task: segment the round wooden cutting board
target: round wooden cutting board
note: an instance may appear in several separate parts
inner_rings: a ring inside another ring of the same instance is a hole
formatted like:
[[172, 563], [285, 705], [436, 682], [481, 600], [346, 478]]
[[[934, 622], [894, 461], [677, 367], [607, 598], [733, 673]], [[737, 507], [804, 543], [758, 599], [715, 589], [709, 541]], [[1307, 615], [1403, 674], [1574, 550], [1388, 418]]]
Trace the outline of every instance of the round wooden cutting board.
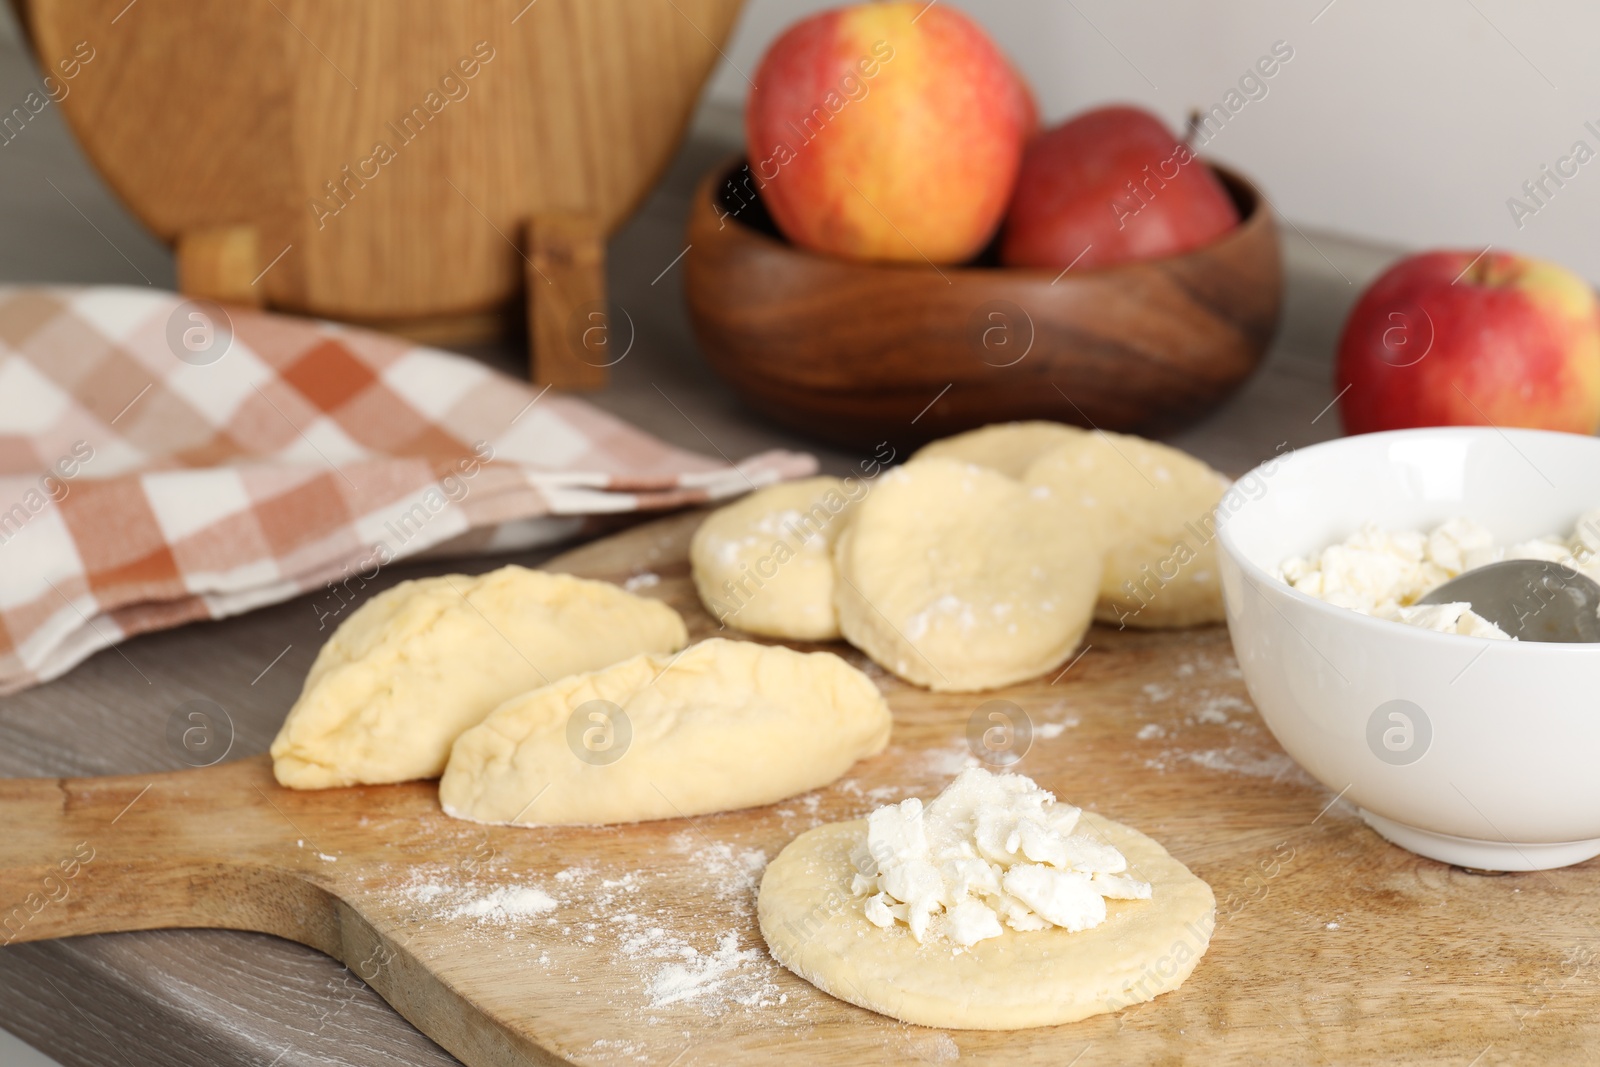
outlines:
[[[1594, 1004], [1597, 865], [1487, 878], [1419, 858], [1381, 841], [1344, 802], [1308, 779], [1277, 746], [1248, 701], [1224, 629], [1142, 634], [1095, 628], [1081, 657], [1059, 673], [991, 694], [934, 694], [903, 685], [839, 646], [884, 688], [896, 717], [891, 747], [827, 789], [757, 810], [623, 827], [539, 829], [483, 827], [444, 817], [432, 783], [295, 793], [276, 786], [265, 756], [153, 777], [0, 781], [0, 942], [184, 925], [251, 929], [301, 941], [342, 960], [412, 1022], [471, 1067], [523, 1064], [731, 1064], [992, 1063], [1090, 1067], [1126, 1063], [1472, 1063], [1573, 1061], [1600, 1043]], [[967, 761], [973, 719], [986, 726], [995, 699], [1032, 735], [1015, 767], [1062, 797], [1147, 832], [1214, 887], [1219, 905], [1211, 947], [1188, 982], [1156, 1001], [1058, 1028], [996, 1033], [910, 1027], [830, 998], [777, 965], [766, 952], [753, 911], [762, 866], [805, 828], [862, 815], [884, 801], [935, 794]], [[653, 522], [558, 558], [551, 568], [622, 582], [674, 604], [698, 638], [716, 631], [691, 589], [685, 552], [699, 513]]]
[[[630, 216], [667, 167], [743, 0], [258, 0], [13, 0], [50, 89], [89, 159], [122, 201], [154, 234], [176, 246], [180, 287], [187, 295], [353, 321], [431, 341], [477, 339], [500, 332], [526, 295], [545, 379], [560, 385], [597, 385], [605, 375], [566, 349], [567, 316], [604, 299], [603, 240]], [[539, 305], [562, 311], [545, 332]]]

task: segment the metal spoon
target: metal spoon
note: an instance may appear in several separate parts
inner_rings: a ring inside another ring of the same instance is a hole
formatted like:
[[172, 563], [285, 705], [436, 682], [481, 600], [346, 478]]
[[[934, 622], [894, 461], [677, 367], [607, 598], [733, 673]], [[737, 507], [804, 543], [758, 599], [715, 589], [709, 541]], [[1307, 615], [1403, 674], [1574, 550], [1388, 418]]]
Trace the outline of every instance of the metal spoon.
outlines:
[[1512, 637], [1529, 642], [1600, 643], [1600, 584], [1564, 565], [1542, 560], [1511, 560], [1486, 565], [1466, 572], [1431, 591], [1417, 602], [1424, 606], [1468, 602], [1473, 610]]

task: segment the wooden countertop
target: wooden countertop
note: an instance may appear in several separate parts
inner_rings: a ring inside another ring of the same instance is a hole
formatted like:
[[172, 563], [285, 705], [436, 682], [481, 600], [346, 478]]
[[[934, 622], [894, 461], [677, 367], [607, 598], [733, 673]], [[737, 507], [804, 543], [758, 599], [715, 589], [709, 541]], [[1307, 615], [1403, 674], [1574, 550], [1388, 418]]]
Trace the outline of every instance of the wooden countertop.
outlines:
[[[217, 930], [186, 930], [93, 937], [15, 946], [0, 952], [0, 1024], [67, 1065], [137, 1064], [387, 1064], [408, 1067], [456, 1063], [333, 960], [303, 946], [265, 936]], [[227, 708], [235, 728], [232, 756], [265, 751], [324, 637], [307, 598], [235, 618], [137, 638], [95, 657], [58, 681], [0, 701], [0, 776], [124, 774], [182, 766], [165, 739], [167, 718], [183, 701], [205, 696]], [[610, 285], [638, 325], [638, 343], [594, 402], [684, 448], [736, 457], [777, 446], [815, 451], [826, 469], [843, 473], [853, 458], [772, 429], [742, 410], [697, 354], [684, 311], [679, 264], [663, 271], [683, 250], [687, 200], [697, 178], [729, 149], [730, 115], [704, 111], [664, 182], [610, 246]], [[1340, 323], [1359, 290], [1395, 253], [1285, 226], [1288, 301], [1284, 323], [1265, 368], [1221, 412], [1172, 440], [1225, 470], [1239, 474], [1285, 442], [1296, 447], [1337, 435], [1328, 361]], [[0, 250], [0, 280], [173, 285], [171, 257], [132, 222], [97, 181], [52, 109], [4, 148], [8, 181], [0, 185], [0, 217], [10, 238]], [[22, 99], [36, 77], [25, 57], [0, 44], [0, 99]], [[379, 588], [450, 565], [392, 567], [375, 583]], [[472, 353], [504, 369], [520, 367], [520, 353], [498, 348]], [[510, 560], [534, 564], [546, 556], [526, 554]]]

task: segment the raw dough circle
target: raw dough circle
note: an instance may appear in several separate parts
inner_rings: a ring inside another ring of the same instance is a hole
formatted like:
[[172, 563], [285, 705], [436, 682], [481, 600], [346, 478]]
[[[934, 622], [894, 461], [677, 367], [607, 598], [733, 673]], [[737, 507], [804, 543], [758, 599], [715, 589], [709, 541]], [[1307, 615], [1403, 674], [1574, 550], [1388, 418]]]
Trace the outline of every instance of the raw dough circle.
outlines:
[[1038, 420], [994, 424], [929, 443], [911, 456], [911, 461], [933, 458], [950, 458], [989, 468], [1021, 481], [1032, 463], [1053, 449], [1082, 437], [1087, 431], [1077, 427], [1055, 422]]
[[1224, 620], [1215, 542], [1215, 508], [1231, 482], [1201, 461], [1175, 448], [1134, 436], [1100, 432], [1084, 435], [1045, 454], [1026, 473], [1027, 484], [1046, 486], [1065, 499], [1078, 501], [1095, 520], [1106, 551], [1095, 618], [1100, 621], [1141, 628], [1186, 627]]
[[837, 536], [847, 523], [855, 499], [865, 494], [864, 483], [829, 477], [818, 477], [766, 487], [710, 514], [697, 530], [689, 547], [693, 578], [703, 604], [714, 617], [749, 633], [808, 641], [834, 640], [840, 636], [833, 597], [834, 575], [832, 552]]
[[1192, 971], [1208, 945], [1215, 921], [1215, 899], [1210, 887], [1153, 840], [1127, 826], [1084, 811], [1079, 832], [1095, 832], [1127, 856], [1130, 873], [1152, 885], [1151, 900], [1107, 900], [1107, 919], [1099, 926], [1072, 934], [1061, 928], [1024, 932], [1011, 930], [961, 951], [939, 936], [919, 945], [903, 924], [881, 930], [864, 918], [863, 897], [850, 893], [856, 858], [864, 858], [866, 820], [830, 824], [802, 833], [768, 865], [760, 887], [757, 915], [774, 959], [838, 999], [911, 1023], [944, 1028], [1002, 1030], [1062, 1024], [1143, 1002], [1178, 987]]
[[885, 474], [862, 503], [836, 547], [836, 600], [843, 635], [877, 663], [908, 681], [936, 690], [971, 691], [995, 688], [1038, 675], [1061, 662], [1077, 645], [1088, 626], [1099, 581], [1100, 560], [1095, 541], [1082, 539], [1087, 520], [1080, 510], [989, 469], [937, 457], [911, 463]]
[[[477, 822], [526, 825], [608, 824], [699, 815], [767, 804], [829, 784], [856, 762], [885, 748], [892, 725], [887, 704], [869, 677], [830, 652], [806, 653], [748, 642], [709, 638], [675, 657], [643, 655], [596, 672], [570, 677], [506, 702], [456, 741], [439, 789], [446, 814]], [[580, 738], [589, 729], [602, 730], [604, 745], [625, 744], [621, 754], [585, 746]]]

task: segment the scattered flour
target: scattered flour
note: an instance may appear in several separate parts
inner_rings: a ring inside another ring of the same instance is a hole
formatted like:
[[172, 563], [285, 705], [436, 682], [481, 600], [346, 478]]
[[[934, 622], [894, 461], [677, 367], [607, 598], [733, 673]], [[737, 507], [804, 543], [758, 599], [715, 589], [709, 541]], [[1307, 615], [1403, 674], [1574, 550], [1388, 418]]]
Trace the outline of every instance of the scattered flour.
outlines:
[[1231, 722], [1229, 713], [1254, 714], [1254, 708], [1248, 701], [1230, 693], [1216, 694], [1203, 691], [1199, 694], [1202, 701], [1196, 708], [1193, 715], [1197, 722], [1209, 724], [1227, 724]]
[[543, 914], [554, 910], [560, 906], [556, 899], [536, 888], [509, 886], [498, 889], [460, 905], [445, 913], [443, 917], [451, 919], [468, 918], [493, 921], [502, 923]]
[[1175, 754], [1210, 770], [1247, 777], [1278, 780], [1288, 777], [1311, 781], [1291, 758], [1282, 753], [1254, 754], [1237, 747]]
[[633, 593], [640, 590], [654, 587], [660, 584], [660, 576], [652, 572], [643, 572], [629, 577], [623, 584], [623, 589], [628, 592]]
[[925, 756], [925, 766], [928, 773], [939, 776], [952, 778], [968, 767], [978, 766], [979, 762], [972, 753], [967, 743], [963, 740], [943, 748], [929, 749]]
[[[671, 946], [669, 950], [683, 956], [682, 961], [659, 966], [648, 978], [646, 988], [652, 1008], [661, 1008], [689, 1000], [698, 1000], [725, 989], [744, 965], [757, 963], [766, 953], [758, 948], [740, 949], [737, 934], [730, 931], [721, 935], [716, 951], [704, 954], [687, 944]], [[764, 988], [735, 995], [733, 999], [748, 1006], [764, 1006], [777, 1001], [766, 997]]]
[[[769, 855], [762, 849], [714, 840], [696, 829], [675, 834], [665, 844], [683, 859], [676, 872], [616, 869], [591, 860], [556, 871], [543, 889], [523, 883], [506, 884], [499, 879], [514, 875], [514, 868], [488, 863], [475, 867], [435, 865], [413, 867], [411, 884], [398, 891], [418, 912], [421, 923], [455, 922], [464, 935], [483, 937], [490, 923], [505, 931], [494, 938], [505, 960], [567, 978], [576, 997], [585, 995], [585, 982], [601, 959], [635, 973], [633, 1000], [612, 1002], [640, 1032], [589, 1047], [595, 1061], [654, 1062], [659, 1049], [641, 1028], [681, 1024], [686, 1007], [711, 1017], [742, 1011], [760, 1012], [761, 1026], [811, 1026], [809, 1009], [765, 1010], [789, 1002], [782, 983], [791, 980], [764, 948], [755, 919], [756, 887]], [[716, 903], [708, 910], [704, 901], [686, 903], [681, 883], [685, 870]], [[702, 929], [707, 913], [717, 916], [718, 930]]]
[[687, 855], [691, 865], [710, 879], [709, 887], [720, 900], [747, 896], [752, 907], [759, 878], [769, 860], [764, 850], [751, 848], [739, 849], [729, 845], [712, 842], [697, 831], [682, 831], [669, 839], [673, 850]]
[[671, 909], [657, 906], [649, 920], [637, 914], [621, 915], [614, 920], [626, 928], [616, 954], [640, 970], [648, 1009], [655, 1010], [690, 1002], [707, 1015], [719, 1015], [736, 1008], [764, 1008], [788, 1002], [778, 983], [783, 970], [773, 961], [756, 934], [749, 946], [741, 946], [739, 929], [755, 927], [755, 900], [759, 877], [769, 858], [764, 850], [714, 842], [697, 831], [683, 831], [668, 839], [671, 850], [686, 856], [687, 864], [705, 879], [703, 885], [719, 903], [716, 912], [732, 927], [715, 935], [709, 945], [705, 933], [684, 934], [658, 918], [668, 915]]
[[1165, 729], [1158, 724], [1153, 723], [1147, 723], [1136, 733], [1136, 738], [1140, 740], [1148, 740], [1165, 737], [1166, 733]]
[[428, 904], [451, 892], [450, 887], [441, 884], [431, 883], [411, 887], [404, 891], [407, 898], [418, 903]]
[[649, 1047], [639, 1042], [620, 1039], [600, 1039], [591, 1043], [586, 1050], [592, 1055], [606, 1059], [625, 1057], [640, 1062], [648, 1062]]

